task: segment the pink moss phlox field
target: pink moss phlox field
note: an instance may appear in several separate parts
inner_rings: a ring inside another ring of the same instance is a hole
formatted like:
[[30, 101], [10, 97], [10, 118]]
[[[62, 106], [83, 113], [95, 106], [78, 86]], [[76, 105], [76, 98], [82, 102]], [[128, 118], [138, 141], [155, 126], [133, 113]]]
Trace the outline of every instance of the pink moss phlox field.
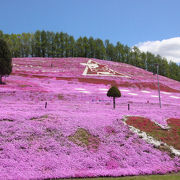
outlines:
[[[129, 127], [121, 120], [124, 115], [134, 115], [146, 117], [164, 126], [167, 126], [166, 118], [180, 118], [179, 104], [180, 90], [180, 83], [176, 81], [160, 76], [160, 82], [165, 93], [161, 93], [162, 109], [159, 108], [158, 95], [157, 89], [153, 89], [157, 84], [157, 78], [150, 73], [127, 64], [99, 60], [93, 59], [99, 63], [108, 65], [108, 67], [118, 72], [130, 75], [131, 78], [100, 76], [96, 76], [90, 77], [82, 75], [85, 67], [79, 63], [86, 63], [90, 59], [84, 58], [16, 58], [13, 61], [13, 74], [2, 80], [6, 81], [6, 85], [0, 86], [0, 151], [0, 179], [33, 179], [56, 178], [81, 177], [114, 176], [139, 175], [150, 174], [162, 174], [180, 171], [180, 157], [171, 158], [166, 152], [162, 152], [146, 142], [137, 135], [130, 131]], [[116, 110], [113, 109], [112, 99], [106, 96], [107, 89], [111, 86], [111, 81], [116, 82], [123, 96], [116, 99]], [[83, 145], [77, 143], [68, 138], [76, 134], [80, 128], [84, 130], [86, 138], [80, 134], [76, 137]], [[128, 104], [130, 104], [130, 110], [128, 110]], [[154, 86], [149, 86], [149, 84], [154, 84]], [[44, 106], [47, 101], [47, 107]]]

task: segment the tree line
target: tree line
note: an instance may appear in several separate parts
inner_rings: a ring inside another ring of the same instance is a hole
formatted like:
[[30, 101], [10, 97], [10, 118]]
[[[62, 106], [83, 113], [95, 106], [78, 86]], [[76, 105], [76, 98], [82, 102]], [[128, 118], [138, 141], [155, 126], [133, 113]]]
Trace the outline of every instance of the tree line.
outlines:
[[40, 31], [38, 30], [34, 33], [10, 34], [4, 34], [3, 31], [0, 31], [0, 38], [6, 41], [13, 57], [82, 57], [102, 59], [130, 64], [147, 70], [156, 73], [156, 65], [154, 64], [159, 64], [159, 74], [176, 80], [180, 81], [180, 66], [173, 62], [172, 61], [168, 62], [166, 58], [164, 58], [159, 55], [155, 55], [149, 52], [142, 52], [136, 47], [131, 48], [118, 42], [114, 45], [108, 40], [103, 41], [98, 38], [94, 39], [93, 37], [80, 37], [75, 40], [74, 37], [66, 33], [60, 32]]

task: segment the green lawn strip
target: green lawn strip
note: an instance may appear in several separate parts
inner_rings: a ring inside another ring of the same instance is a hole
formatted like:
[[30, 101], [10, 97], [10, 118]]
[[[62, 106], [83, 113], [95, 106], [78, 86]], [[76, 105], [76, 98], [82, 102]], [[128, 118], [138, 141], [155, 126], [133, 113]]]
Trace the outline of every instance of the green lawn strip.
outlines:
[[[179, 180], [180, 178], [180, 173], [175, 173], [177, 174], [172, 173], [174, 174], [162, 175], [153, 175], [139, 176], [135, 176], [119, 177], [105, 177], [89, 178], [76, 178], [62, 179], [62, 180], [175, 180]], [[56, 180], [61, 180], [60, 178]]]

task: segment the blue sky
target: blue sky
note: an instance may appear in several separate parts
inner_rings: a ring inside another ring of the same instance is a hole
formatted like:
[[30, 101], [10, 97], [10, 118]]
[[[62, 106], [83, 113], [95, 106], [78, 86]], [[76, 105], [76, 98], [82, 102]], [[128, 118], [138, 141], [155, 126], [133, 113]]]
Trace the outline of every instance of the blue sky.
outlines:
[[130, 47], [139, 43], [150, 41], [161, 41], [165, 39], [175, 38], [180, 36], [180, 9], [179, 11], [180, 4], [180, 0], [0, 0], [0, 29], [5, 33], [11, 33], [34, 32], [37, 30], [45, 30], [57, 32], [65, 32], [75, 37], [76, 39], [81, 36], [100, 38], [103, 40], [108, 39], [114, 44], [119, 41], [123, 44], [127, 44]]

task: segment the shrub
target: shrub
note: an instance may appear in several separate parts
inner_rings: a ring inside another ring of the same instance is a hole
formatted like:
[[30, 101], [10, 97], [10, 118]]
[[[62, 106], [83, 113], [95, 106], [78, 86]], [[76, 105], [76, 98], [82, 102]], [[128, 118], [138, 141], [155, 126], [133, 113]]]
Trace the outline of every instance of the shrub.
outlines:
[[115, 86], [113, 86], [108, 90], [107, 95], [109, 97], [113, 97], [113, 106], [115, 110], [115, 98], [117, 97], [121, 97], [121, 93], [117, 87]]

